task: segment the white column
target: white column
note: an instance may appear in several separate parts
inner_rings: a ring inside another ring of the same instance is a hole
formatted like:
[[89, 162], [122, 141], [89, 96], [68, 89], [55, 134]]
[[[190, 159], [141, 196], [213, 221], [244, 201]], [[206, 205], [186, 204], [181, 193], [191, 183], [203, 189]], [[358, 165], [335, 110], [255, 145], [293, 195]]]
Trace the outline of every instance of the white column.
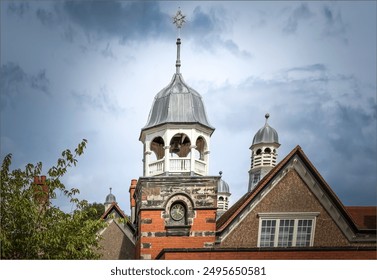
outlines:
[[150, 159], [151, 151], [147, 150], [146, 152], [145, 150], [144, 157], [144, 167], [145, 173], [144, 171], [144, 176], [150, 176], [150, 168], [149, 163], [150, 165]]
[[165, 152], [165, 156], [164, 169], [164, 173], [167, 175], [169, 173], [170, 169], [170, 156], [169, 152], [170, 148], [170, 145], [166, 146], [164, 146]]
[[208, 150], [204, 152], [204, 160], [206, 165], [205, 168], [205, 174], [203, 175], [208, 175], [209, 169], [209, 157], [210, 151]]
[[195, 151], [193, 151], [197, 148], [196, 147], [195, 145], [191, 145], [190, 148], [190, 173], [192, 174], [190, 174], [192, 177], [195, 173]]

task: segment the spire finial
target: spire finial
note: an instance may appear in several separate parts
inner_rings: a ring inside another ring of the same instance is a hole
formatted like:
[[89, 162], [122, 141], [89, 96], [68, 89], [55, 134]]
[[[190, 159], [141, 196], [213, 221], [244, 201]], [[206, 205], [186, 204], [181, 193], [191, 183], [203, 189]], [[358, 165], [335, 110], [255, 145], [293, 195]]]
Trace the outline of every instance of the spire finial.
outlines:
[[176, 45], [177, 43], [177, 52], [176, 69], [176, 73], [179, 74], [180, 72], [181, 61], [180, 60], [180, 43], [181, 45], [180, 36], [180, 30], [185, 22], [185, 16], [184, 16], [179, 8], [176, 14], [173, 18], [173, 22], [176, 26], [178, 30], [178, 35]]
[[173, 18], [173, 22], [176, 26], [178, 30], [178, 38], [180, 38], [180, 30], [185, 22], [185, 15], [183, 15], [180, 9], [180, 7], [179, 7], [177, 12], [175, 16]]
[[112, 187], [108, 188], [110, 189], [110, 195], [112, 192]]

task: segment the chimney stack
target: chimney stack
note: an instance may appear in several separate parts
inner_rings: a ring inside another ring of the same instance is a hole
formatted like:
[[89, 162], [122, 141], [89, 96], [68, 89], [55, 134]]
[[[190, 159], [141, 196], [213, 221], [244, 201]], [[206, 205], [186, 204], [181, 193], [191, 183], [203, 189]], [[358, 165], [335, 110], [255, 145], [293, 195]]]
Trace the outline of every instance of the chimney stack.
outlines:
[[131, 213], [130, 222], [133, 224], [135, 221], [136, 202], [135, 199], [134, 194], [136, 189], [137, 181], [136, 179], [132, 179], [131, 182], [130, 189], [129, 187], [130, 197], [130, 203]]
[[49, 189], [46, 183], [46, 176], [35, 176], [34, 179], [33, 192], [34, 190], [34, 198], [42, 207], [46, 207], [49, 201]]

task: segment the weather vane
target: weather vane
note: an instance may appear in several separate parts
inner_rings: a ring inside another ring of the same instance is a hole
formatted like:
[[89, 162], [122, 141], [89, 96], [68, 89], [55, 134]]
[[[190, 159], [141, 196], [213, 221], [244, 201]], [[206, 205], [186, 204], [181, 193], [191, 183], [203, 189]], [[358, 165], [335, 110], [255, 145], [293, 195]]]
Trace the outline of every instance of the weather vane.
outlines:
[[181, 10], [180, 9], [179, 7], [178, 10], [176, 14], [173, 18], [173, 22], [176, 26], [178, 29], [178, 36], [179, 38], [179, 34], [180, 30], [185, 22], [186, 22], [185, 19], [186, 16], [182, 14]]

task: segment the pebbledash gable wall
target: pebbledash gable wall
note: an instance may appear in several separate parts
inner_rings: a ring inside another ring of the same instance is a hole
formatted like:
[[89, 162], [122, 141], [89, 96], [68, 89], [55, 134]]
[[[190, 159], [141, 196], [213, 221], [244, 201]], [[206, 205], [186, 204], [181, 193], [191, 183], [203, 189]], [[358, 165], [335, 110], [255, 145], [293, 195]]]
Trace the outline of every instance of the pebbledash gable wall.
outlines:
[[[348, 246], [352, 245], [347, 239], [339, 228], [311, 191], [307, 187], [296, 171], [292, 168], [259, 203], [221, 242], [220, 247], [257, 248], [259, 221], [258, 213], [283, 212], [320, 212], [317, 217], [315, 226], [314, 247], [327, 247]], [[365, 244], [369, 246], [372, 244]]]
[[101, 249], [99, 251], [102, 260], [127, 259], [134, 259], [135, 253], [135, 246], [127, 237], [123, 232], [121, 228], [124, 224], [118, 224], [113, 219], [108, 226], [102, 234], [100, 242]]
[[[136, 244], [136, 259], [153, 259], [165, 248], [210, 248], [214, 246], [216, 236], [217, 185], [219, 178], [218, 176], [194, 177], [159, 177], [147, 177], [139, 179], [135, 192], [138, 230], [138, 238]], [[187, 206], [187, 225], [189, 229], [186, 236], [176, 236], [168, 232], [167, 226], [169, 226], [169, 208], [175, 200], [184, 202]]]

